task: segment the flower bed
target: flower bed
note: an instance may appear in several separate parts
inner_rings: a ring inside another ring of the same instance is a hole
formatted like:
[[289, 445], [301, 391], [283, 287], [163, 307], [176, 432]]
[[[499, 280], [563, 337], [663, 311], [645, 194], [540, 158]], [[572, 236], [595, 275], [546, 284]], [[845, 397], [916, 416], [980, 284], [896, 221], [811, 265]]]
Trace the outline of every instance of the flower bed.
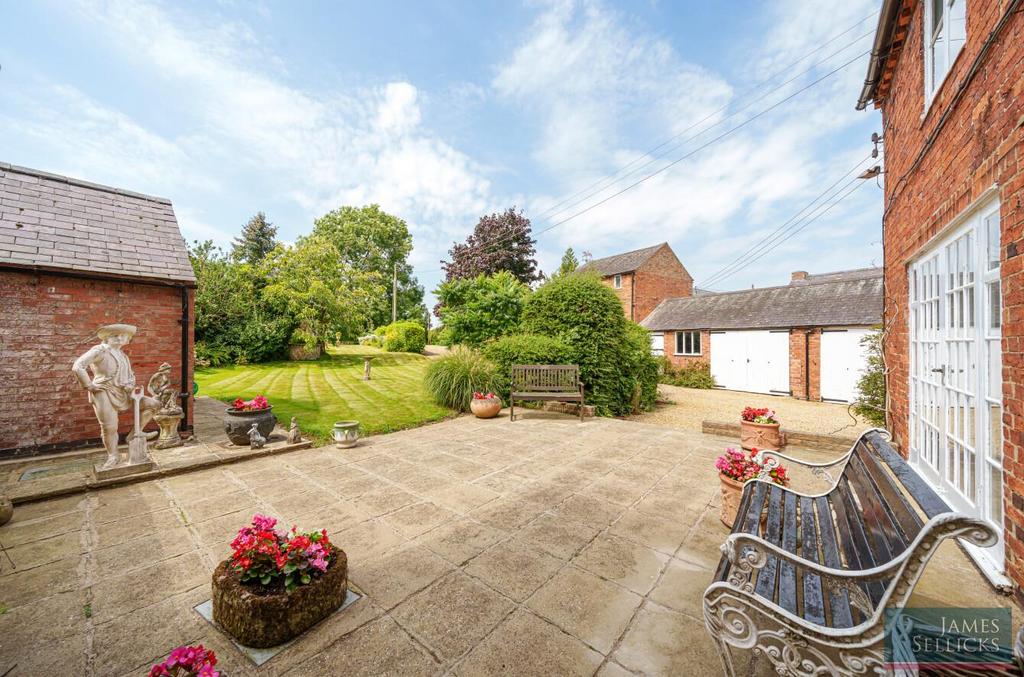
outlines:
[[243, 645], [258, 648], [276, 646], [298, 635], [327, 616], [342, 605], [347, 593], [347, 557], [343, 551], [330, 543], [326, 531], [299, 533], [294, 526], [288, 533], [275, 529], [276, 519], [256, 514], [251, 525], [240, 530], [232, 544], [233, 556], [219, 565], [213, 573], [213, 619]]

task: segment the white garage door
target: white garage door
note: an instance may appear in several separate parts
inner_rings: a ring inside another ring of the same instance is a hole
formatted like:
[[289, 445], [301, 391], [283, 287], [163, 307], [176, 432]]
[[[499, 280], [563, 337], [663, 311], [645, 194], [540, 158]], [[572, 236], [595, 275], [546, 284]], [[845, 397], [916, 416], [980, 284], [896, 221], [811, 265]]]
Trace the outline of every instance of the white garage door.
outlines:
[[651, 355], [660, 356], [664, 355], [664, 334], [659, 332], [659, 333], [652, 332], [650, 335], [651, 345]]
[[789, 394], [789, 330], [775, 331], [735, 331], [711, 332], [711, 368], [716, 384], [724, 389], [766, 393]]
[[820, 350], [820, 386], [822, 399], [845, 402], [853, 402], [857, 396], [856, 384], [867, 364], [867, 350], [859, 344], [861, 339], [872, 330], [867, 327], [862, 328], [828, 329], [822, 330]]

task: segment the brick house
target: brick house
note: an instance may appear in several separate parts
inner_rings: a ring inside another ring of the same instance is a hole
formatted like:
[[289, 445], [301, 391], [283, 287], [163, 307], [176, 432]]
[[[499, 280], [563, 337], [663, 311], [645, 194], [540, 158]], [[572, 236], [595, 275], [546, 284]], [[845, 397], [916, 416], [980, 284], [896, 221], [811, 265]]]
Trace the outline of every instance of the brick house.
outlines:
[[857, 109], [873, 104], [882, 114], [885, 155], [884, 209], [886, 360], [889, 373], [889, 428], [914, 467], [957, 509], [1003, 527], [1002, 543], [986, 550], [965, 546], [994, 585], [1019, 588], [1024, 580], [1024, 344], [1024, 194], [1024, 12], [1020, 0], [939, 0], [923, 3], [906, 0], [884, 0], [879, 19], [872, 58]]
[[[192, 388], [194, 276], [170, 201], [25, 168], [0, 163], [0, 289], [4, 318], [0, 338], [0, 380], [3, 384], [3, 405], [0, 409], [0, 457], [67, 449], [99, 443], [99, 427], [86, 394], [70, 373], [74, 359], [97, 342], [94, 331], [102, 325], [121, 322], [138, 325], [138, 332], [127, 350], [138, 382], [144, 385], [162, 362], [170, 362], [175, 380], [181, 384], [184, 427], [191, 427], [192, 411], [188, 396]], [[129, 412], [122, 414], [120, 432], [129, 432], [133, 421]]]
[[717, 385], [725, 389], [783, 395], [812, 400], [853, 401], [856, 383], [866, 364], [866, 353], [859, 340], [882, 321], [882, 271], [879, 267], [815, 275], [800, 271], [794, 272], [789, 285], [719, 293], [700, 293], [689, 298], [665, 299], [641, 324], [652, 333], [652, 348], [678, 366], [708, 363]]
[[595, 272], [601, 276], [603, 283], [612, 288], [621, 301], [627, 319], [638, 322], [648, 316], [661, 301], [667, 298], [688, 297], [693, 294], [693, 279], [666, 242], [658, 245], [590, 261], [580, 267], [581, 271]]

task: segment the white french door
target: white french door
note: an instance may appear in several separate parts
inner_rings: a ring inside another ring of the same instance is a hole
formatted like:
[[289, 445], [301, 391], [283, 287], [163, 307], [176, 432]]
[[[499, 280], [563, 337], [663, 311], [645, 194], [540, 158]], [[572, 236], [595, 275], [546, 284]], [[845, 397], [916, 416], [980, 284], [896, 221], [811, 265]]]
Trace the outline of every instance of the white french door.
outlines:
[[[954, 509], [992, 522], [1003, 533], [1002, 487], [1002, 453], [1001, 296], [999, 272], [999, 202], [989, 202], [975, 212], [958, 228], [910, 266], [910, 453], [912, 462]], [[978, 551], [998, 572], [1003, 570], [1004, 549], [1001, 535], [999, 546]]]

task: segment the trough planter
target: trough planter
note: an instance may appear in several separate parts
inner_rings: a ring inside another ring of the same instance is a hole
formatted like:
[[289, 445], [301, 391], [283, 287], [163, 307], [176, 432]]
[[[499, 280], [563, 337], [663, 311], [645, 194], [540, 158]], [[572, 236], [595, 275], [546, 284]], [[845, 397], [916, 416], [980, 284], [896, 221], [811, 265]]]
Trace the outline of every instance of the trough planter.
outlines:
[[780, 450], [785, 444], [785, 436], [780, 431], [780, 423], [764, 424], [741, 420], [740, 427], [741, 445], [743, 449], [749, 450], [753, 449], [775, 451]]
[[253, 423], [257, 423], [259, 434], [268, 440], [277, 422], [276, 416], [272, 413], [272, 406], [265, 409], [248, 411], [229, 407], [226, 411], [224, 422], [225, 431], [232, 444], [246, 446], [250, 444], [248, 433]]
[[212, 581], [212, 614], [215, 622], [242, 645], [255, 648], [269, 648], [283, 643], [297, 636], [331, 614], [344, 603], [347, 592], [347, 556], [340, 548], [332, 547], [330, 563], [324, 575], [314, 578], [310, 584], [297, 587], [290, 593], [283, 591], [283, 585], [279, 591], [262, 591], [259, 586], [241, 583], [241, 572], [232, 567], [230, 561], [224, 561], [214, 571]]
[[500, 412], [502, 404], [500, 399], [496, 397], [494, 398], [475, 398], [471, 400], [470, 405], [471, 412], [478, 418], [485, 419], [494, 418]]

